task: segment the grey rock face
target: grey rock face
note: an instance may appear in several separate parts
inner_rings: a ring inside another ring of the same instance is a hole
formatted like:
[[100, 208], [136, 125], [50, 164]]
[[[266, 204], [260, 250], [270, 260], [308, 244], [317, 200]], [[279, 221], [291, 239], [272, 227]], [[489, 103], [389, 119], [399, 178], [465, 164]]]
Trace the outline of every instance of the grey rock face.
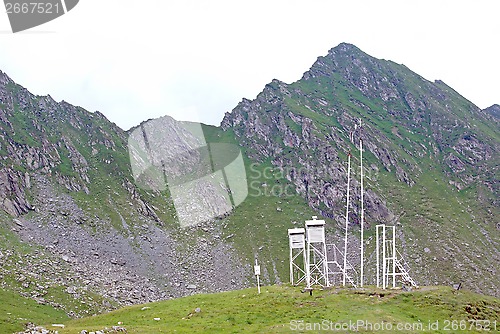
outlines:
[[[438, 164], [446, 164], [454, 173], [448, 173], [451, 183], [461, 188], [477, 180], [473, 176], [478, 170], [486, 174], [495, 173], [489, 162], [499, 150], [499, 143], [471, 128], [471, 124], [478, 118], [487, 123], [492, 120], [473, 105], [456, 106], [454, 101], [463, 99], [441, 81], [429, 82], [403, 66], [371, 57], [352, 45], [343, 43], [329, 51], [327, 55], [318, 59], [299, 81], [289, 84], [274, 79], [253, 101], [244, 98], [231, 112], [226, 114], [221, 124], [222, 129], [233, 129], [241, 144], [246, 147], [250, 157], [260, 161], [270, 158], [275, 166], [286, 171], [286, 178], [294, 184], [298, 192], [309, 202], [310, 206], [331, 214], [339, 211], [340, 199], [345, 192], [347, 166], [346, 155], [352, 153], [355, 157], [353, 161], [357, 163], [359, 140], [363, 141], [365, 156], [369, 153], [376, 158], [379, 166], [367, 167], [364, 173], [375, 178], [380, 167], [390, 172], [394, 172], [397, 179], [411, 187], [422, 173], [420, 162], [424, 157], [431, 157]], [[393, 217], [378, 193], [372, 192], [369, 196], [369, 214], [374, 215], [372, 220], [391, 221]], [[379, 120], [392, 124], [390, 129], [383, 129], [374, 125]], [[413, 141], [408, 137], [418, 134], [425, 136], [429, 140]], [[357, 115], [364, 115], [361, 129]], [[359, 200], [359, 193], [354, 193], [353, 201]], [[485, 182], [486, 187], [491, 188], [491, 183]], [[489, 110], [494, 111], [497, 107], [493, 106]]]
[[[94, 313], [117, 306], [177, 297], [200, 292], [212, 292], [244, 287], [247, 283], [246, 276], [251, 275], [251, 269], [241, 265], [239, 256], [230, 244], [219, 237], [222, 228], [212, 220], [182, 230], [174, 220], [168, 190], [145, 186], [147, 180], [134, 180], [127, 148], [128, 134], [109, 121], [99, 112], [91, 113], [64, 102], [57, 103], [49, 96], [36, 96], [16, 84], [4, 73], [0, 73], [0, 209], [16, 219], [0, 219], [1, 228], [9, 228], [25, 243], [43, 251], [31, 254], [21, 261], [17, 261], [15, 250], [0, 249], [0, 262], [10, 264], [10, 270], [0, 264], [0, 276], [18, 274], [24, 277], [19, 287], [2, 286], [24, 293], [27, 288], [35, 290], [30, 296], [41, 303], [62, 307], [59, 303], [45, 296], [47, 287], [59, 287], [77, 303], [83, 301]], [[181, 165], [171, 164], [165, 174], [177, 176], [191, 167], [194, 173], [199, 164], [201, 151], [187, 150], [190, 154], [185, 154], [185, 147], [196, 148], [200, 146], [198, 139], [185, 131], [181, 124], [170, 118], [163, 118], [159, 131], [150, 131], [153, 139], [147, 144], [169, 144], [154, 147], [158, 159], [183, 158]], [[206, 186], [196, 190], [200, 197], [207, 199], [213, 194]], [[102, 305], [88, 296], [90, 292], [100, 295], [104, 301]], [[73, 316], [89, 315], [84, 310], [66, 310]], [[228, 203], [213, 201], [219, 209]], [[195, 285], [197, 289], [188, 289], [189, 284]], [[160, 136], [162, 140], [155, 141], [154, 136]]]
[[499, 104], [495, 104], [483, 110], [483, 112], [484, 112], [491, 115], [497, 119], [497, 121], [500, 117], [500, 106]]
[[3, 208], [6, 212], [12, 216], [17, 217], [27, 212], [32, 209], [25, 196], [24, 189], [30, 186], [28, 173], [25, 175], [21, 172], [13, 170], [9, 168], [0, 169], [0, 207]]

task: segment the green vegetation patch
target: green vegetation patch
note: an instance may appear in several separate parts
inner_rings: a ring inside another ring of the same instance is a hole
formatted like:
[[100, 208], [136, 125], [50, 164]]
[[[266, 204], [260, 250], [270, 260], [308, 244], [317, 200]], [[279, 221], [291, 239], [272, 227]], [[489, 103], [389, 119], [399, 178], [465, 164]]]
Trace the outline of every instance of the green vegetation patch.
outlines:
[[355, 329], [360, 332], [375, 332], [370, 326], [382, 326], [395, 329], [399, 326], [406, 326], [398, 332], [410, 333], [427, 332], [440, 333], [459, 332], [451, 329], [466, 326], [464, 333], [478, 331], [475, 326], [489, 326], [492, 330], [500, 321], [500, 300], [495, 298], [444, 287], [425, 288], [415, 292], [404, 292], [400, 290], [383, 290], [372, 288], [361, 290], [334, 289], [314, 291], [312, 296], [301, 292], [299, 287], [281, 286], [267, 286], [262, 288], [262, 293], [258, 294], [256, 288], [213, 294], [200, 294], [173, 300], [128, 307], [102, 315], [66, 322], [66, 328], [59, 333], [78, 333], [82, 330], [94, 331], [115, 326], [119, 323], [131, 333], [277, 333], [302, 332], [310, 326], [329, 326], [328, 329], [351, 324], [361, 324]]
[[11, 333], [23, 330], [27, 322], [40, 323], [44, 323], [48, 322], [53, 323], [60, 323], [68, 320], [69, 318], [63, 310], [56, 309], [49, 305], [45, 305], [39, 304], [34, 300], [22, 297], [17, 293], [0, 289], [0, 333]]

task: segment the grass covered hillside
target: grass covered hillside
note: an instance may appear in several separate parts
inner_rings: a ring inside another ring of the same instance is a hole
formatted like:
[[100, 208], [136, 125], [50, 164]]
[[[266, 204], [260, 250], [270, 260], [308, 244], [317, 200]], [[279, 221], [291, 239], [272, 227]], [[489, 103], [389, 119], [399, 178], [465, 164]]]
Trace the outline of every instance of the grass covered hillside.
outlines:
[[[202, 294], [166, 301], [128, 307], [98, 316], [64, 322], [66, 327], [58, 333], [79, 333], [83, 330], [92, 331], [102, 330], [116, 326], [126, 328], [128, 333], [273, 333], [303, 332], [315, 327], [315, 331], [329, 329], [353, 332], [386, 332], [398, 330], [407, 333], [427, 332], [440, 333], [462, 333], [487, 331], [497, 333], [500, 329], [500, 299], [464, 291], [456, 291], [448, 287], [431, 287], [409, 292], [398, 290], [382, 290], [371, 288], [360, 290], [334, 289], [320, 291], [315, 290], [312, 296], [307, 293], [301, 293], [300, 288], [283, 285], [263, 287], [260, 295], [256, 288], [213, 294]], [[377, 328], [384, 328], [384, 331], [378, 331]]]

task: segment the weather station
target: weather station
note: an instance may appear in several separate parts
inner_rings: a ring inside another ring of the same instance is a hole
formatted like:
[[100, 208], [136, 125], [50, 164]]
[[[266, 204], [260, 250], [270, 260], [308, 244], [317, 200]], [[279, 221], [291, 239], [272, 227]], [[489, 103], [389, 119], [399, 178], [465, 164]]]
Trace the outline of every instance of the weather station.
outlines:
[[[360, 227], [359, 272], [356, 270], [357, 266], [352, 265], [348, 259], [352, 257], [348, 250], [349, 238], [351, 196], [351, 166], [352, 156], [349, 151], [347, 158], [347, 175], [345, 217], [344, 242], [343, 253], [334, 243], [327, 244], [325, 232], [325, 221], [317, 219], [317, 216], [312, 216], [312, 220], [305, 220], [305, 228], [298, 228], [288, 229], [289, 243], [289, 257], [290, 283], [295, 286], [305, 282], [305, 290], [311, 293], [314, 286], [322, 288], [336, 285], [338, 276], [344, 288], [349, 285], [356, 289], [364, 286], [364, 269], [365, 265], [364, 230], [365, 226], [364, 201], [363, 144], [361, 137], [362, 125], [360, 118], [359, 123], [354, 125], [354, 130], [350, 132], [349, 138], [353, 145], [359, 149], [360, 171]], [[386, 289], [391, 285], [396, 288], [398, 278], [404, 286], [419, 287], [409, 274], [409, 265], [397, 250], [396, 245], [396, 226], [388, 226], [379, 223], [376, 227], [376, 277], [375, 281], [378, 288]], [[355, 142], [355, 135], [360, 136], [358, 147]]]

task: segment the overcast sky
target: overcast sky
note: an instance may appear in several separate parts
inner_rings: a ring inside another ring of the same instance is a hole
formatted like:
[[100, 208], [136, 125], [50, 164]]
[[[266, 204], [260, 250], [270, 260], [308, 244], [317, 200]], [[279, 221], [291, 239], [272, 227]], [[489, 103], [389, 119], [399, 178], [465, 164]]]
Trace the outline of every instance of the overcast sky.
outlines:
[[326, 54], [328, 50], [342, 42], [354, 44], [370, 55], [404, 64], [429, 80], [441, 79], [482, 109], [500, 101], [500, 45], [500, 0], [456, 1], [435, 0], [393, 1], [247, 0], [80, 0], [79, 4], [64, 16], [24, 32], [12, 34], [6, 12], [0, 13], [0, 69], [33, 93], [40, 95], [50, 94], [57, 101], [64, 100], [92, 111], [98, 110], [126, 130], [146, 119], [169, 115], [179, 120], [199, 121], [218, 125], [226, 111], [231, 111], [243, 97], [253, 99], [274, 78], [290, 83], [299, 79], [318, 57]]

